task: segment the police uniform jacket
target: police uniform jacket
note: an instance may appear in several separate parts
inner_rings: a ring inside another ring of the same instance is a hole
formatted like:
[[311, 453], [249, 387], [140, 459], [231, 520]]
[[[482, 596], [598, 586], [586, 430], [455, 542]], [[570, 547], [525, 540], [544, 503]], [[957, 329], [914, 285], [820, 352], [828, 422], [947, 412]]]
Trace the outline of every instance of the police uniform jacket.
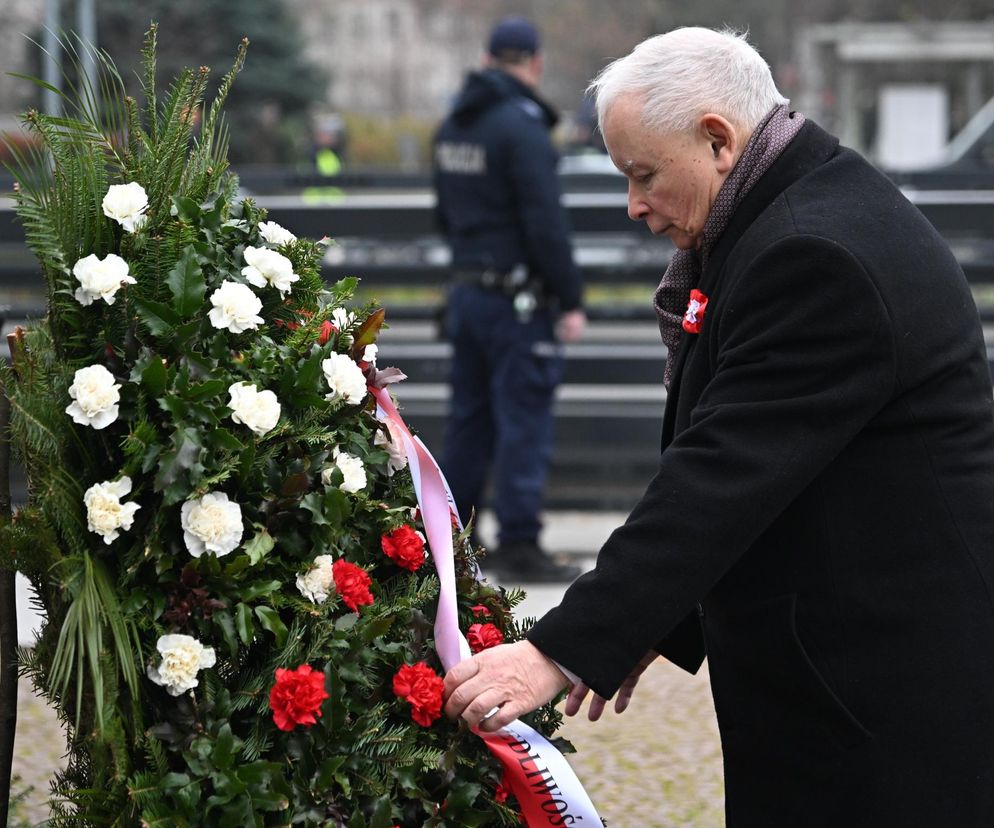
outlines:
[[560, 189], [557, 174], [558, 156], [548, 135], [558, 116], [531, 89], [503, 71], [490, 69], [469, 74], [453, 108], [435, 136], [433, 169], [438, 221], [450, 244], [454, 269], [471, 272], [492, 269], [503, 274], [519, 263], [528, 266], [529, 272], [541, 280], [548, 295], [557, 299], [561, 311], [581, 307], [581, 283], [572, 258], [567, 219], [560, 203]]
[[991, 826], [994, 822], [994, 431], [991, 385], [981, 328], [968, 284], [946, 245], [927, 221], [885, 177], [810, 121], [742, 202], [711, 255], [698, 287], [709, 299], [699, 334], [683, 334], [665, 414], [660, 466], [638, 506], [602, 548], [594, 571], [580, 578], [528, 636], [535, 645], [608, 698], [644, 653], [653, 648], [687, 669], [696, 670], [707, 655], [725, 762], [727, 825], [736, 826]]

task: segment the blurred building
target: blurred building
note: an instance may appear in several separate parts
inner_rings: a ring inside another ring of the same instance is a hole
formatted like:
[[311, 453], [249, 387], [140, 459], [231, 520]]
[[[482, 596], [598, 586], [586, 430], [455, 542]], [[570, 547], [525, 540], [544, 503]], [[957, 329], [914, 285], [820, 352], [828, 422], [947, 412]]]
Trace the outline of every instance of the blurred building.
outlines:
[[0, 74], [0, 131], [15, 128], [17, 114], [36, 104], [37, 91], [35, 87], [9, 75], [10, 72], [35, 73], [40, 72], [40, 60], [37, 53], [38, 47], [28, 38], [41, 29], [45, 16], [44, 3], [37, 0], [0, 0]]
[[[797, 107], [887, 168], [922, 165], [994, 95], [994, 17], [984, 21], [893, 23], [813, 23], [800, 31], [795, 59], [786, 66], [790, 76], [777, 77]], [[486, 33], [497, 15], [514, 4], [500, 0], [282, 0], [299, 22], [306, 57], [325, 71], [330, 79], [326, 100], [312, 102], [316, 118], [336, 113], [388, 118], [409, 117], [432, 124], [445, 114], [468, 69], [479, 66]], [[28, 37], [38, 37], [44, 24], [46, 3], [41, 0], [0, 0], [0, 129], [12, 129], [17, 114], [38, 101], [37, 88], [11, 76], [8, 72], [41, 73], [39, 47]], [[607, 42], [630, 36], [637, 27], [633, 21], [617, 33], [606, 21], [564, 15], [545, 21], [549, 43], [566, 38], [577, 24], [604, 30], [605, 41], [596, 46], [597, 61], [588, 57], [594, 46], [578, 41], [550, 52], [552, 59], [544, 92], [566, 110], [580, 105], [581, 81], [603, 64], [603, 56], [627, 51], [628, 46], [613, 49]], [[594, 67], [587, 73], [555, 72], [569, 58]], [[63, 26], [73, 28], [78, 0], [63, 2]], [[565, 135], [566, 143], [581, 143], [580, 135]], [[417, 156], [417, 147], [408, 147], [405, 155]], [[554, 93], [556, 77], [564, 88]]]
[[288, 9], [298, 15], [308, 57], [326, 71], [331, 79], [327, 96], [334, 109], [376, 116], [417, 116], [435, 119], [443, 116], [467, 69], [479, 65], [490, 17], [466, 0], [335, 0], [284, 0]]
[[799, 93], [792, 103], [840, 136], [844, 143], [865, 152], [886, 168], [897, 169], [926, 165], [938, 159], [945, 144], [994, 93], [994, 18], [988, 21], [967, 22], [871, 23], [862, 22], [818, 24], [807, 27], [799, 38], [798, 75]]

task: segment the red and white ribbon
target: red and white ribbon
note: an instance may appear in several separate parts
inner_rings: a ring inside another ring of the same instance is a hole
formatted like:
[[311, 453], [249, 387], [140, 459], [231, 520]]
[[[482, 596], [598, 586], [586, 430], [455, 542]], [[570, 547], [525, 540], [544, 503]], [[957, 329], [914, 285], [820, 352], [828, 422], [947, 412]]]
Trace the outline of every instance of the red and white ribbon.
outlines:
[[[505, 769], [504, 783], [518, 799], [527, 828], [545, 826], [601, 826], [602, 822], [587, 794], [567, 761], [544, 736], [519, 720], [515, 720], [496, 733], [477, 732]], [[437, 614], [434, 627], [436, 648], [445, 671], [471, 655], [467, 641], [459, 629], [452, 540], [452, 519], [458, 520], [458, 514], [446, 481], [436, 462], [421, 440], [410, 432], [393, 403], [387, 389], [370, 387], [369, 391], [377, 401], [377, 418], [394, 426], [392, 431], [403, 440], [426, 533], [429, 547], [441, 583]]]

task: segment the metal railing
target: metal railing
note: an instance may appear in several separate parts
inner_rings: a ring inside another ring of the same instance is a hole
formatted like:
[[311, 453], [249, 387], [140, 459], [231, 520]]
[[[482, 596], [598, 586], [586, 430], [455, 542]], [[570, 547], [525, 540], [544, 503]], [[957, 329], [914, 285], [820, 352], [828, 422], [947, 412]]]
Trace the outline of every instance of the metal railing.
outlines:
[[[573, 226], [576, 256], [590, 293], [599, 299], [587, 303], [592, 323], [583, 342], [566, 347], [566, 374], [556, 402], [557, 436], [548, 494], [551, 507], [630, 508], [654, 471], [664, 395], [660, 381], [664, 356], [649, 301], [673, 250], [669, 240], [653, 237], [644, 226], [628, 220], [623, 180], [598, 177], [600, 189], [565, 193], [563, 200]], [[381, 292], [391, 325], [380, 340], [382, 363], [399, 365], [411, 377], [398, 392], [410, 422], [440, 452], [448, 397], [449, 346], [437, 338], [433, 322], [444, 294], [449, 253], [434, 227], [434, 198], [426, 189], [406, 188], [395, 191], [334, 194], [318, 202], [295, 195], [255, 197], [271, 218], [300, 236], [335, 238], [322, 267], [327, 281], [359, 275], [364, 289]], [[976, 291], [984, 317], [994, 323], [994, 301], [985, 301], [994, 285], [994, 191], [920, 191], [908, 194], [947, 239]], [[0, 208], [0, 302], [7, 302], [0, 312], [8, 321], [42, 315], [39, 274], [11, 210]], [[609, 459], [613, 472], [610, 486], [597, 471]], [[988, 350], [994, 365], [994, 345]]]

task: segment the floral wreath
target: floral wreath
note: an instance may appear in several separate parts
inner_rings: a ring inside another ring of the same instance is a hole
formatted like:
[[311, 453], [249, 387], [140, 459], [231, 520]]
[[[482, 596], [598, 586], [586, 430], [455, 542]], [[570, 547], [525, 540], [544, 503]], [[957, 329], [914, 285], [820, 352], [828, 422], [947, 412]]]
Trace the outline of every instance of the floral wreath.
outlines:
[[[12, 440], [29, 474], [29, 501], [2, 530], [10, 554], [0, 565], [28, 575], [48, 618], [35, 649], [22, 653], [24, 668], [67, 725], [68, 765], [53, 784], [53, 824], [190, 825], [293, 824], [345, 826], [518, 825], [517, 807], [501, 786], [502, 767], [466, 728], [441, 716], [442, 681], [431, 633], [439, 580], [426, 561], [425, 544], [403, 443], [374, 413], [368, 384], [395, 379], [375, 365], [384, 309], [354, 303], [355, 278], [325, 286], [319, 269], [329, 240], [299, 239], [250, 201], [236, 199], [237, 181], [227, 170], [222, 105], [245, 57], [245, 41], [210, 107], [203, 104], [209, 71], [184, 70], [161, 100], [156, 95], [154, 25], [143, 48], [145, 107], [138, 108], [110, 60], [97, 51], [102, 96], [84, 85], [66, 94], [61, 119], [29, 111], [23, 122], [36, 143], [16, 157], [17, 212], [45, 276], [47, 319], [11, 336], [12, 364], [1, 371], [12, 408]], [[524, 635], [511, 612], [523, 596], [475, 579], [478, 552], [454, 525], [460, 623], [475, 651]], [[561, 720], [550, 704], [527, 719], [534, 728], [551, 735]]]

